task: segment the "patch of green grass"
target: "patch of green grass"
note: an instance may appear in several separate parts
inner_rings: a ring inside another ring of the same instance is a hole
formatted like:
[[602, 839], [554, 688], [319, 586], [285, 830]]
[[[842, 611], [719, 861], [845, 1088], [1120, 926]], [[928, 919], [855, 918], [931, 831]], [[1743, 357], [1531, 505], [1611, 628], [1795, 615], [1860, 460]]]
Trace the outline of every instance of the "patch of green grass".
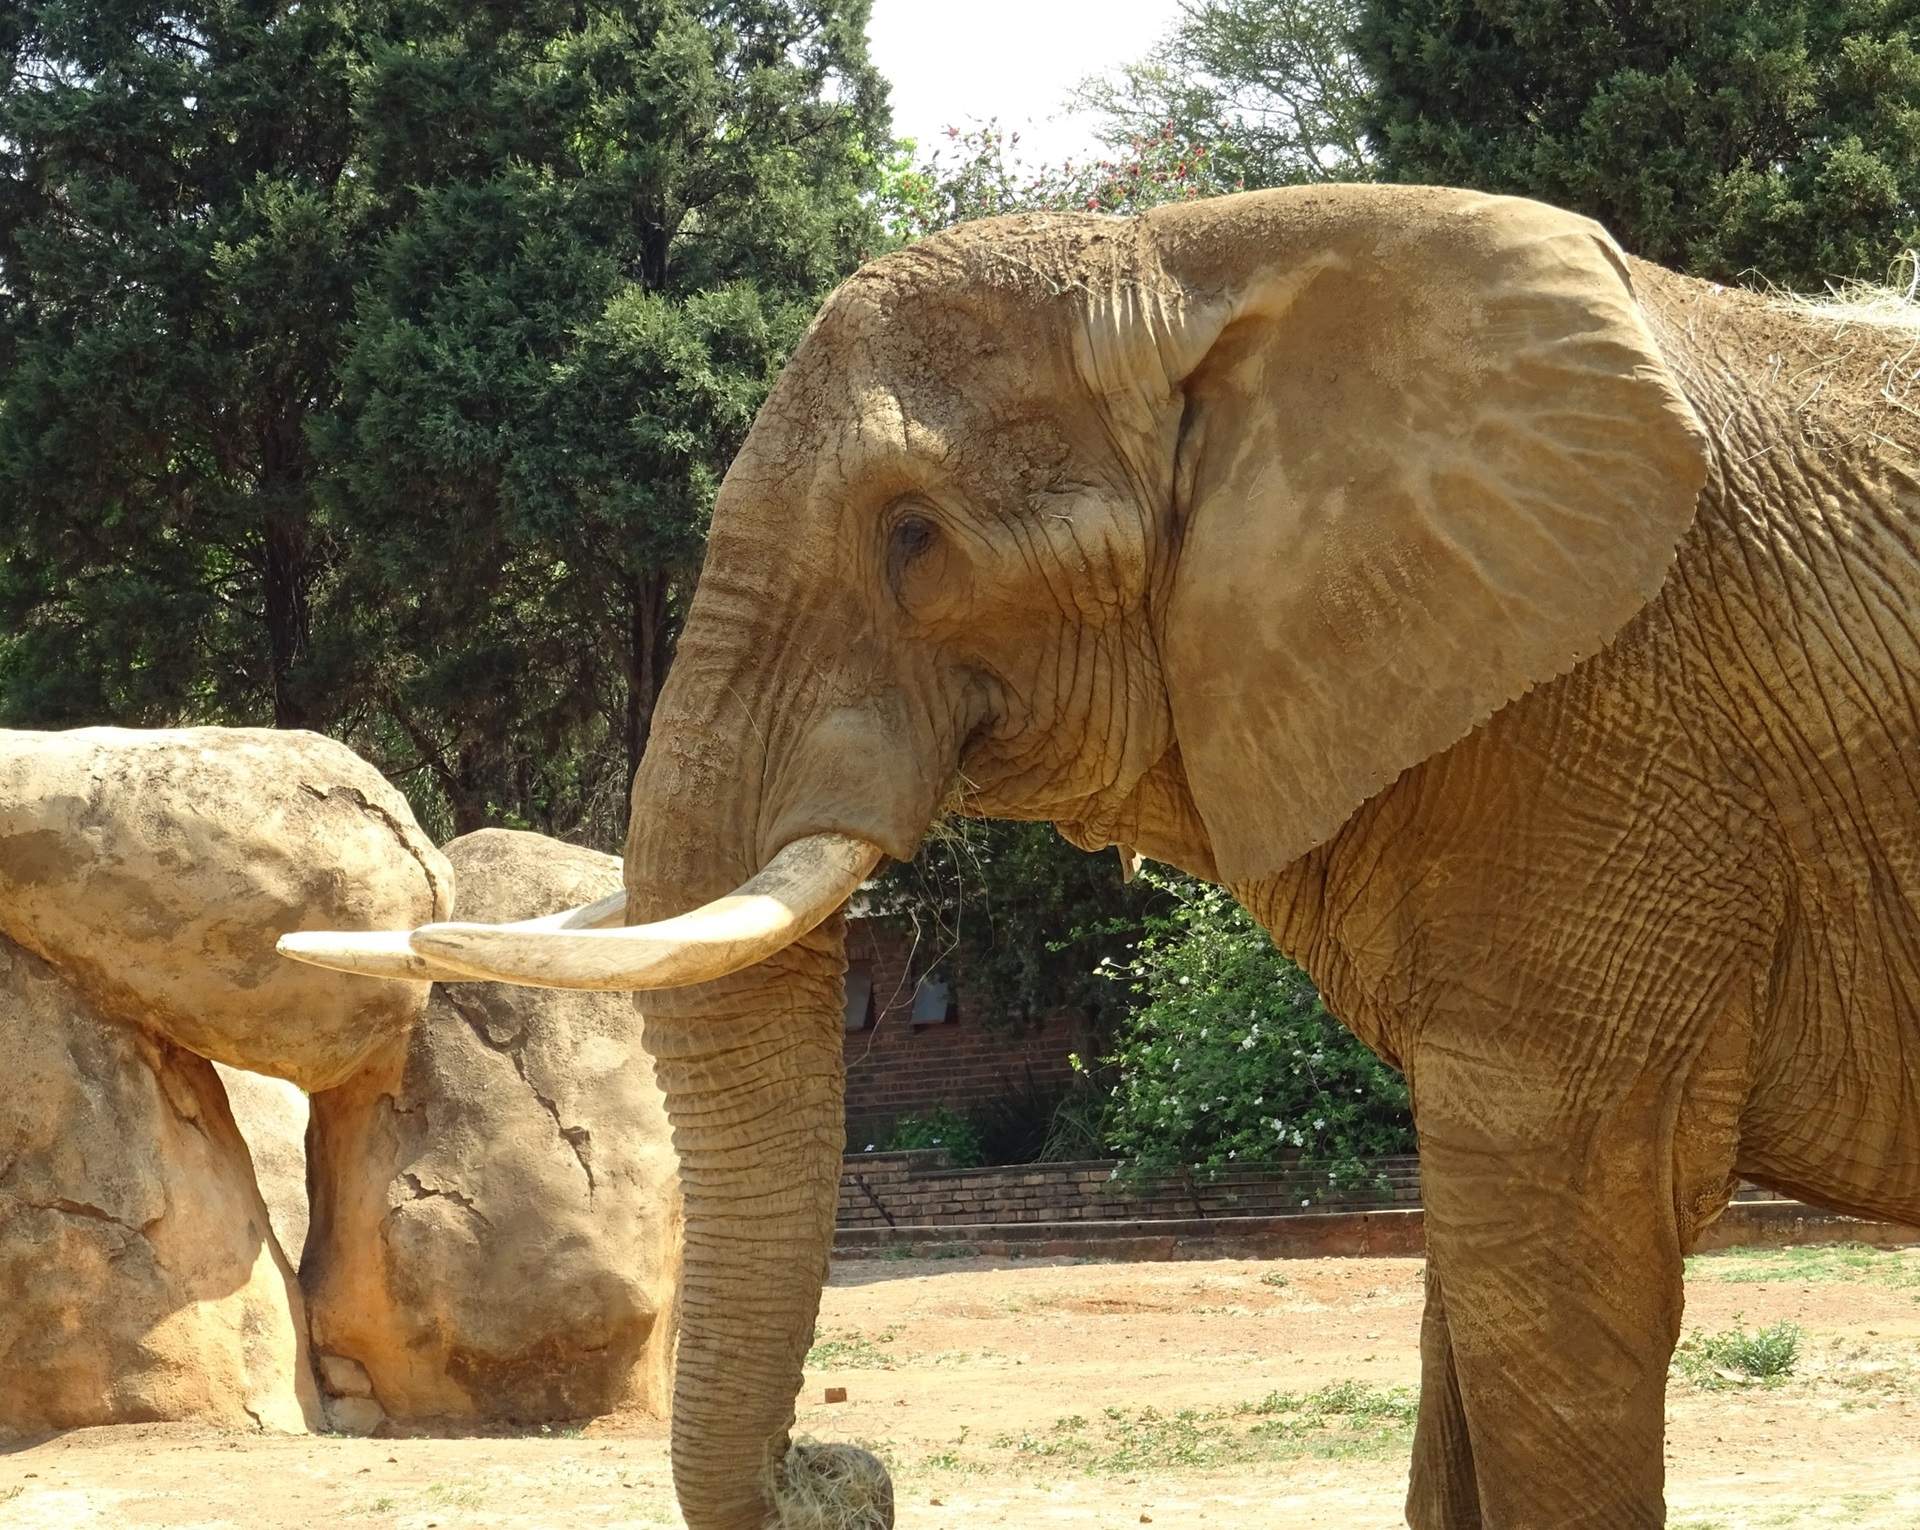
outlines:
[[1738, 1327], [1713, 1334], [1696, 1333], [1683, 1340], [1675, 1352], [1674, 1365], [1690, 1382], [1710, 1390], [1726, 1386], [1779, 1382], [1792, 1374], [1805, 1336], [1802, 1329], [1787, 1321], [1749, 1332]]
[[1901, 1250], [1880, 1249], [1857, 1243], [1774, 1249], [1736, 1249], [1692, 1257], [1686, 1263], [1687, 1277], [1726, 1283], [1778, 1282], [1808, 1284], [1845, 1283], [1872, 1284], [1920, 1293], [1920, 1260]]
[[1168, 1469], [1202, 1469], [1298, 1459], [1377, 1459], [1406, 1449], [1417, 1404], [1411, 1391], [1346, 1380], [1305, 1394], [1275, 1392], [1260, 1401], [1227, 1408], [1177, 1410], [1106, 1408], [1096, 1420], [1074, 1413], [1046, 1429], [996, 1437], [992, 1445], [1019, 1463], [1045, 1463], [1049, 1470], [1104, 1475]]
[[818, 1338], [806, 1357], [806, 1365], [810, 1368], [829, 1370], [880, 1369], [893, 1367], [894, 1359], [881, 1348], [893, 1342], [897, 1333], [890, 1329], [872, 1337], [853, 1332], [829, 1333]]
[[1290, 1284], [1289, 1277], [1277, 1271], [1264, 1274], [1260, 1277], [1260, 1283], [1271, 1288], [1280, 1289], [1286, 1288]]
[[484, 1491], [478, 1484], [460, 1484], [432, 1483], [423, 1492], [428, 1502], [440, 1507], [473, 1509], [482, 1507], [487, 1499]]

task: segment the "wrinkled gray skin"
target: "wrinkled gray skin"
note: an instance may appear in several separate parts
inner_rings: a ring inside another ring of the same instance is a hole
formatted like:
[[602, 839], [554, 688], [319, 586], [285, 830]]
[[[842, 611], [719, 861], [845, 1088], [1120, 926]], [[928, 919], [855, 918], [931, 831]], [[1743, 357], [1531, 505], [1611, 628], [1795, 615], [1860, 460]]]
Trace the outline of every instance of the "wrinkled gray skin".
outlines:
[[[796, 836], [833, 829], [907, 857], [940, 809], [1055, 821], [1083, 844], [1123, 843], [1229, 885], [1324, 987], [1334, 1011], [1411, 1079], [1428, 1205], [1429, 1295], [1409, 1520], [1423, 1527], [1651, 1526], [1662, 1522], [1662, 1387], [1681, 1312], [1681, 1257], [1741, 1174], [1848, 1211], [1920, 1219], [1920, 926], [1916, 828], [1914, 420], [1880, 396], [1908, 342], [1628, 265], [1595, 226], [1534, 204], [1401, 187], [1267, 192], [1122, 220], [1035, 217], [971, 226], [870, 266], [829, 302], [767, 404], [720, 492], [707, 565], [635, 789], [626, 870], [638, 920], [676, 913], [736, 886]], [[780, 1461], [825, 1271], [842, 1140], [839, 921], [749, 972], [642, 1000], [685, 1167], [686, 1266], [672, 1452], [690, 1530], [761, 1530], [766, 1463]]]

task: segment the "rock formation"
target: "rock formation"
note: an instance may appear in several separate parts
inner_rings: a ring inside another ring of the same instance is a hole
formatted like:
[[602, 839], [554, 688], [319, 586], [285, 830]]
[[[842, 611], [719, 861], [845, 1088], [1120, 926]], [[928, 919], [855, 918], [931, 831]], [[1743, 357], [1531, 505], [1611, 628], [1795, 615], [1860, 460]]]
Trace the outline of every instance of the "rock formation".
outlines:
[[[423, 1023], [346, 1084], [313, 1097], [313, 1226], [302, 1271], [321, 1366], [366, 1386], [390, 1417], [556, 1421], [630, 1407], [665, 1409], [679, 1232], [678, 1189], [665, 1114], [629, 995], [548, 991], [478, 983], [436, 986]], [[595, 899], [619, 888], [619, 861], [535, 835], [490, 829], [449, 844], [459, 918], [494, 921], [529, 917]]]
[[309, 1221], [305, 1142], [310, 1107], [305, 1092], [284, 1080], [215, 1063], [234, 1118], [252, 1161], [254, 1178], [265, 1204], [279, 1245], [297, 1269]]
[[214, 729], [144, 732], [92, 729], [65, 733], [0, 733], [0, 1052], [9, 1073], [0, 1100], [0, 1428], [20, 1431], [173, 1418], [298, 1429], [322, 1422], [306, 1352], [303, 1301], [271, 1228], [247, 1152], [209, 1058], [317, 1088], [346, 1077], [406, 1032], [427, 1001], [426, 986], [343, 977], [284, 961], [273, 948], [280, 933], [299, 927], [384, 927], [447, 915], [452, 874], [390, 785], [343, 746], [310, 734]]
[[59, 733], [0, 732], [0, 930], [47, 961], [107, 1016], [153, 1031], [205, 1057], [288, 1079], [312, 1092], [349, 1077], [378, 1046], [405, 1030], [425, 999], [419, 985], [349, 977], [283, 959], [273, 949], [279, 934], [300, 928], [395, 929], [447, 914], [453, 888], [447, 863], [415, 824], [405, 801], [375, 770], [340, 743], [309, 733], [213, 728], [176, 730], [85, 729]]
[[209, 1063], [161, 1037], [105, 1017], [44, 962], [0, 936], [0, 1051], [8, 1072], [0, 1135], [0, 1432], [16, 1433], [111, 1423], [186, 1419], [298, 1431], [322, 1422], [305, 1348], [301, 1295], [277, 1243], [222, 1089]]

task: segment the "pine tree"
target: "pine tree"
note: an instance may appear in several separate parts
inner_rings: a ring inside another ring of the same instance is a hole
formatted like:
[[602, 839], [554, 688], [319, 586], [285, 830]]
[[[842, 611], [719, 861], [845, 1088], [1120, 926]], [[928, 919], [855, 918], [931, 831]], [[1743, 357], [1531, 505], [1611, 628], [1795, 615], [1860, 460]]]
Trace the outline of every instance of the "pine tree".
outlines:
[[333, 541], [311, 493], [314, 465], [305, 427], [330, 397], [364, 229], [365, 196], [350, 176], [349, 82], [364, 20], [353, 0], [184, 0], [172, 4], [18, 0], [0, 15], [0, 640], [0, 722], [248, 720], [300, 726], [321, 716], [311, 664]]
[[1465, 185], [1536, 196], [1599, 218], [1634, 253], [1717, 279], [1761, 278], [1814, 290], [1832, 278], [1884, 279], [1902, 250], [1920, 239], [1920, 3], [1908, 0], [1524, 0], [1366, 0], [1360, 7], [1357, 54], [1373, 81], [1367, 129], [1386, 172], [1394, 179]]
[[456, 0], [423, 0], [402, 9], [404, 41], [377, 46], [359, 93], [367, 177], [390, 222], [355, 319], [342, 404], [326, 434], [357, 608], [380, 629], [366, 650], [389, 657], [368, 684], [419, 758], [421, 792], [441, 797], [456, 829], [507, 817], [613, 839], [701, 553], [713, 492], [776, 373], [824, 292], [864, 255], [877, 235], [866, 201], [888, 133], [884, 88], [865, 58], [866, 0], [636, 0], [591, 9], [553, 2], [478, 8]]

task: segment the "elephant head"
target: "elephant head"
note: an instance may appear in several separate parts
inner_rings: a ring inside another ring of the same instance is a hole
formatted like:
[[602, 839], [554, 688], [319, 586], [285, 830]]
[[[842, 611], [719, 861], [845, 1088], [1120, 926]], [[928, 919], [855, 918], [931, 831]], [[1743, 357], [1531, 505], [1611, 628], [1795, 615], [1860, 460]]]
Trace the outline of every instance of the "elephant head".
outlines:
[[[1083, 845], [1120, 843], [1242, 889], [1328, 838], [1361, 801], [1528, 689], [1599, 649], [1660, 585], [1704, 480], [1700, 427], [1649, 335], [1621, 255], [1595, 224], [1530, 202], [1413, 188], [1299, 188], [1164, 209], [1136, 219], [1032, 215], [965, 226], [867, 266], [829, 300], [771, 394], [719, 493], [707, 562], [632, 798], [627, 904], [510, 928], [434, 925], [408, 935], [303, 938], [305, 955], [365, 971], [659, 990], [642, 1002], [684, 1165], [687, 1254], [672, 1446], [677, 1486], [693, 1530], [759, 1530], [802, 1458], [785, 1451], [832, 1232], [842, 1141], [839, 905], [882, 855], [906, 858], [941, 811], [1052, 820]], [[653, 926], [582, 927], [631, 915]]]

